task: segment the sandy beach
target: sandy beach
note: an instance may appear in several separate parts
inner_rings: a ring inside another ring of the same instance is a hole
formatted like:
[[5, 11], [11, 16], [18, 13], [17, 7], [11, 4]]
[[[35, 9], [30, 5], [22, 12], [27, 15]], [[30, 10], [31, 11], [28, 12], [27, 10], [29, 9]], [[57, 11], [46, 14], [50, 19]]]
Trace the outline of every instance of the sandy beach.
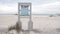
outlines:
[[[56, 29], [60, 28], [60, 17], [59, 16], [55, 17], [44, 16], [38, 15], [32, 15], [33, 27], [33, 29], [37, 29], [43, 31], [47, 31]], [[15, 25], [18, 19], [17, 15], [0, 15], [0, 30], [5, 28], [9, 28], [7, 27], [11, 26]], [[28, 30], [26, 29], [28, 29], [28, 25], [29, 19], [27, 18], [21, 18], [22, 25], [22, 29]]]

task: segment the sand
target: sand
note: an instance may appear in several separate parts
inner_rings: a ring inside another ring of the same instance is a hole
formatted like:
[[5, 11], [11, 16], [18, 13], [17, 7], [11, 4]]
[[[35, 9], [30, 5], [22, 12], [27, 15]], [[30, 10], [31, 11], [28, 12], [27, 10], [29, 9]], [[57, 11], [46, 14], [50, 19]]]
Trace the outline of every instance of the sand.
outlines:
[[[59, 16], [53, 17], [46, 16], [38, 15], [32, 15], [33, 28], [33, 29], [37, 29], [43, 31], [47, 31], [54, 30], [58, 28], [60, 28], [60, 17]], [[11, 26], [15, 25], [18, 19], [17, 15], [0, 15], [0, 29], [4, 28], [2, 29], [7, 28], [10, 26]], [[26, 29], [28, 29], [28, 25], [29, 19], [27, 18], [21, 18], [22, 25], [22, 29], [28, 30]]]

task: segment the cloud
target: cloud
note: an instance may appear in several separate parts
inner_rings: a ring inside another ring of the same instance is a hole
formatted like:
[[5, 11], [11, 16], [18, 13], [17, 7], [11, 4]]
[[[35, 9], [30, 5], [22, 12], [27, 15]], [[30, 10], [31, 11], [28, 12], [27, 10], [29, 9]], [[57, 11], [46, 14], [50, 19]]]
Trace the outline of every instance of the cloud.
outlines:
[[0, 0], [0, 2], [5, 4], [6, 3], [16, 3], [20, 0]]
[[[52, 3], [48, 3], [40, 5], [41, 4], [37, 5], [39, 4], [35, 5], [32, 5], [32, 13], [35, 14], [51, 14], [60, 13], [60, 2], [50, 2]], [[4, 14], [8, 13], [9, 15], [9, 13], [13, 14], [18, 13], [18, 5], [17, 4], [19, 3], [15, 3], [5, 4], [1, 4], [0, 2], [0, 14]]]
[[0, 4], [0, 14], [2, 14], [6, 13], [4, 14], [9, 13], [7, 14], [12, 13], [16, 13], [17, 11], [17, 4], [9, 4], [11, 5], [7, 4]]
[[39, 5], [33, 5], [33, 11], [32, 9], [33, 13], [40, 14], [51, 14], [60, 13], [60, 2], [52, 2], [54, 3], [50, 3]]

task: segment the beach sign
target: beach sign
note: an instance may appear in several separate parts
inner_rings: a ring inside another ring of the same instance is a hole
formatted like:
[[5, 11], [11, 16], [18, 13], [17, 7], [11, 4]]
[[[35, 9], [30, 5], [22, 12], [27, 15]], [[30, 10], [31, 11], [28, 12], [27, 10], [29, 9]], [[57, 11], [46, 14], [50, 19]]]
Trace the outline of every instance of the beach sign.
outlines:
[[29, 5], [21, 5], [21, 15], [24, 16], [28, 16], [29, 14], [29, 10], [28, 9]]
[[19, 3], [18, 8], [18, 10], [21, 10], [19, 12], [20, 16], [30, 16], [31, 12], [31, 3]]

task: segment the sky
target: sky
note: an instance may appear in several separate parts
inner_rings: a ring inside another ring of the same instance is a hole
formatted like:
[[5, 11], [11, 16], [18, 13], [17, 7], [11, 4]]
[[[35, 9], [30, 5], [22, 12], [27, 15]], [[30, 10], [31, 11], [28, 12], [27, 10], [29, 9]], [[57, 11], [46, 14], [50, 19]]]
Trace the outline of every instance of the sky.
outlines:
[[60, 14], [60, 0], [0, 0], [0, 14], [14, 14], [18, 13], [18, 2], [31, 2], [32, 4], [32, 14]]

